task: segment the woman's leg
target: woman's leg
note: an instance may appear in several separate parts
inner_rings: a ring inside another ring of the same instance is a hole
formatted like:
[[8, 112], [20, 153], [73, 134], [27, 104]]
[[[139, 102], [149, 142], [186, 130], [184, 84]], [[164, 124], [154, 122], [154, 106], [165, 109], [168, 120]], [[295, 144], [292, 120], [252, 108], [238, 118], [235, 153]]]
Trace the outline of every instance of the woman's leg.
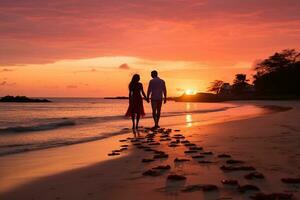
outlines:
[[139, 120], [140, 118], [140, 114], [137, 114], [136, 119], [136, 129], [138, 129]]
[[131, 117], [132, 121], [132, 129], [136, 128], [135, 127], [135, 114], [133, 112]]

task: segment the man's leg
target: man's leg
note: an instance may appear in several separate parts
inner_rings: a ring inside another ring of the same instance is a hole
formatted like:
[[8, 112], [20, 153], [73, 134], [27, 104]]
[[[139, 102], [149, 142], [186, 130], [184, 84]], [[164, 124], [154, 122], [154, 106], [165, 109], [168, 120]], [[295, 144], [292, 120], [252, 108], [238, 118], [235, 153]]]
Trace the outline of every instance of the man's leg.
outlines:
[[156, 111], [157, 122], [156, 126], [159, 126], [159, 123], [161, 112], [162, 101], [157, 101], [157, 113]]
[[156, 127], [157, 123], [157, 105], [156, 101], [151, 101], [152, 113], [153, 119]]

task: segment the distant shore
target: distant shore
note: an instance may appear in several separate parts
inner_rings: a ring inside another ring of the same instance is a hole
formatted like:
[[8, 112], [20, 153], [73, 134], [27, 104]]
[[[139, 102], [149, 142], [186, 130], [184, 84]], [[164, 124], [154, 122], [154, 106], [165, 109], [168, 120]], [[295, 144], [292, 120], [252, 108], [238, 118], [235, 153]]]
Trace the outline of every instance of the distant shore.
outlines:
[[286, 94], [270, 95], [258, 95], [254, 94], [236, 95], [221, 95], [210, 93], [198, 93], [194, 95], [187, 95], [185, 94], [179, 97], [176, 97], [172, 99], [178, 102], [215, 102], [236, 101], [243, 101], [262, 100], [279, 100], [277, 101], [284, 100], [300, 100], [300, 96], [291, 94], [290, 95]]
[[29, 98], [25, 96], [5, 96], [1, 98], [0, 97], [0, 102], [5, 102], [22, 103], [44, 103], [51, 102], [50, 100], [46, 99], [30, 98]]

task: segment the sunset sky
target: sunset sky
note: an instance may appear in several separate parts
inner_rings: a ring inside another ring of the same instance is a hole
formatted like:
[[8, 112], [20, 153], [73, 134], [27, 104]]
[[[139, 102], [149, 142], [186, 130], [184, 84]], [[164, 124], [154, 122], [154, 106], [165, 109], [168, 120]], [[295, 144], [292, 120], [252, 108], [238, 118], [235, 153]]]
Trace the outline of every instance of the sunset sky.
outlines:
[[139, 73], [146, 90], [152, 69], [156, 69], [161, 77], [166, 81], [170, 96], [176, 96], [182, 94], [184, 90], [206, 91], [209, 83], [216, 79], [232, 82], [235, 73], [246, 73], [251, 76], [254, 63], [278, 51], [288, 48], [300, 49], [300, 0], [294, 0], [153, 0], [17, 0], [0, 0], [0, 96], [7, 95], [23, 95], [39, 97], [97, 97], [121, 95], [127, 95], [127, 89], [131, 76], [135, 73]]

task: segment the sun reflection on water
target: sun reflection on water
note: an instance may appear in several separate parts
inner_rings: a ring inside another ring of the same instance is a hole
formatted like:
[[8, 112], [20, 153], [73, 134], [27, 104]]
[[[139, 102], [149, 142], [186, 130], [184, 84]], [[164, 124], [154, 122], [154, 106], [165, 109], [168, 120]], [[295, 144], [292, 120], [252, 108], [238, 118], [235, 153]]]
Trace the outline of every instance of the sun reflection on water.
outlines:
[[187, 127], [191, 127], [192, 125], [192, 115], [191, 114], [187, 114], [186, 117], [186, 119]]

